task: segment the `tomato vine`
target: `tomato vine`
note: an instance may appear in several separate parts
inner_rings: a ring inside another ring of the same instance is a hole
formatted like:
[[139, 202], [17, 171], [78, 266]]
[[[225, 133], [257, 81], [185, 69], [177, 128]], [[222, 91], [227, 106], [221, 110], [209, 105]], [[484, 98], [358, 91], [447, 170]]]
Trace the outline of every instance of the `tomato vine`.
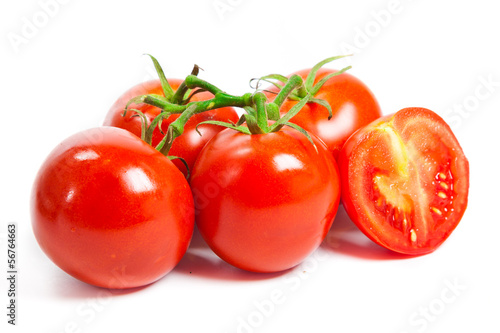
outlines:
[[[210, 110], [225, 107], [238, 107], [246, 110], [237, 123], [209, 120], [199, 124], [211, 124], [226, 127], [250, 135], [276, 132], [287, 126], [301, 132], [314, 145], [313, 141], [308, 133], [301, 127], [289, 121], [299, 112], [306, 103], [317, 103], [327, 108], [331, 117], [331, 106], [325, 101], [314, 97], [314, 95], [327, 80], [348, 70], [351, 66], [346, 67], [321, 79], [315, 86], [313, 84], [317, 71], [326, 64], [346, 56], [329, 57], [314, 66], [305, 81], [298, 75], [293, 75], [289, 78], [276, 74], [272, 74], [261, 77], [258, 81], [270, 82], [280, 89], [274, 101], [269, 101], [266, 95], [259, 89], [259, 82], [252, 93], [246, 93], [240, 96], [231, 95], [214, 85], [198, 77], [199, 67], [195, 65], [190, 75], [186, 77], [175, 93], [170, 86], [161, 66], [155, 57], [149, 55], [153, 62], [161, 83], [164, 96], [150, 94], [133, 97], [128, 103], [125, 109], [124, 116], [129, 110], [137, 113], [142, 119], [143, 124], [141, 138], [151, 145], [153, 129], [160, 127], [162, 120], [173, 114], [181, 114], [178, 118], [170, 124], [161, 142], [157, 144], [155, 148], [167, 157], [174, 140], [183, 133], [184, 126], [193, 115]], [[131, 105], [142, 103], [160, 108], [162, 111], [149, 125], [146, 118], [139, 110], [130, 108]], [[282, 116], [280, 116], [280, 107], [288, 98], [298, 100], [298, 103]], [[213, 98], [201, 101], [190, 101], [192, 96], [203, 91], [207, 91], [213, 94]]]

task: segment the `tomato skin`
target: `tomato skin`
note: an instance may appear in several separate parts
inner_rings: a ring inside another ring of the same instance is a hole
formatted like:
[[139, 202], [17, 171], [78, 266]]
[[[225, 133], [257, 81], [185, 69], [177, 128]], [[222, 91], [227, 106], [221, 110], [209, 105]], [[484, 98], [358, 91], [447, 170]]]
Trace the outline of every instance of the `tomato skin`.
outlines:
[[[336, 159], [347, 138], [358, 129], [368, 124], [382, 115], [380, 107], [375, 97], [368, 87], [360, 80], [354, 76], [347, 73], [343, 73], [329, 79], [316, 94], [315, 97], [327, 101], [332, 109], [332, 118], [328, 121], [328, 110], [324, 107], [316, 103], [307, 103], [298, 114], [293, 117], [290, 121], [298, 125], [323, 140], [332, 154]], [[324, 77], [337, 71], [331, 69], [321, 68], [317, 73], [314, 84], [315, 84]], [[287, 99], [281, 107], [280, 112], [285, 113], [293, 107], [298, 101]], [[292, 73], [299, 75], [305, 80], [311, 69], [305, 69]], [[266, 94], [270, 100], [274, 100], [275, 94], [267, 92]], [[278, 90], [274, 87], [268, 90], [276, 92]]]
[[[204, 121], [213, 120], [237, 123], [239, 118], [235, 110], [230, 107], [222, 108], [208, 111], [195, 115], [189, 119], [184, 129], [184, 133], [175, 140], [169, 153], [172, 156], [182, 157], [187, 163], [191, 170], [199, 153], [204, 146], [216, 133], [220, 132], [224, 128], [216, 125], [204, 124], [199, 126], [198, 129], [202, 135], [200, 136], [196, 130], [196, 125]], [[154, 94], [164, 96], [160, 81], [158, 80], [152, 80], [137, 85], [131, 88], [122, 95], [113, 105], [108, 112], [104, 121], [103, 125], [117, 127], [125, 129], [140, 137], [141, 135], [141, 118], [137, 117], [133, 117], [136, 113], [131, 111], [127, 113], [125, 117], [122, 116], [126, 104], [134, 97], [146, 94]], [[141, 110], [146, 116], [149, 123], [162, 111], [159, 108], [145, 104], [132, 104], [129, 108]], [[165, 137], [158, 128], [153, 131], [152, 146], [154, 147]], [[162, 121], [162, 132], [166, 133], [169, 124], [176, 120], [180, 115], [175, 114]], [[214, 96], [206, 91], [193, 96], [192, 101], [198, 101], [210, 99]], [[179, 159], [172, 162], [187, 176], [187, 171], [185, 166]], [[177, 79], [169, 79], [169, 83], [174, 91], [178, 88], [182, 81]]]
[[395, 252], [413, 255], [427, 254], [434, 251], [446, 240], [459, 223], [467, 207], [469, 183], [469, 164], [456, 138], [444, 120], [432, 111], [422, 108], [405, 108], [394, 114], [382, 117], [354, 133], [345, 144], [338, 159], [342, 185], [342, 202], [351, 219], [363, 233], [376, 243]]
[[194, 209], [192, 195], [187, 182], [180, 171], [163, 155], [131, 133], [121, 129], [110, 127], [102, 127], [84, 131], [67, 138], [51, 152], [40, 169], [34, 182], [31, 199], [32, 228], [40, 247], [55, 264], [72, 276], [87, 283], [100, 287], [122, 289], [143, 286], [154, 282], [172, 270], [187, 250], [194, 228]]
[[245, 270], [256, 272], [275, 272], [288, 269], [298, 264], [318, 247], [328, 232], [336, 214], [340, 198], [339, 177], [336, 163], [320, 139], [314, 138], [318, 153], [304, 135], [295, 130], [284, 128], [276, 133], [253, 135], [247, 135], [228, 129], [221, 132], [214, 137], [201, 152], [193, 170], [193, 174], [190, 182], [195, 200], [196, 222], [201, 235], [216, 254], [228, 263]]

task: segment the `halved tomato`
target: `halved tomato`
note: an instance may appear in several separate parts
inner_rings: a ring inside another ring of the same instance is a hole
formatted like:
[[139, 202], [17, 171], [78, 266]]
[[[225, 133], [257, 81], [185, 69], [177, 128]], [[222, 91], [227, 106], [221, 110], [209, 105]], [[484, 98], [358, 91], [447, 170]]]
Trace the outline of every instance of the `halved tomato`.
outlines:
[[435, 112], [422, 108], [406, 108], [392, 115], [382, 117], [356, 132], [348, 139], [339, 156], [342, 190], [342, 201], [347, 213], [360, 230], [376, 243], [396, 252], [415, 255], [425, 254], [433, 251], [443, 243], [459, 223], [467, 207], [469, 183], [469, 168], [468, 161], [450, 127]]

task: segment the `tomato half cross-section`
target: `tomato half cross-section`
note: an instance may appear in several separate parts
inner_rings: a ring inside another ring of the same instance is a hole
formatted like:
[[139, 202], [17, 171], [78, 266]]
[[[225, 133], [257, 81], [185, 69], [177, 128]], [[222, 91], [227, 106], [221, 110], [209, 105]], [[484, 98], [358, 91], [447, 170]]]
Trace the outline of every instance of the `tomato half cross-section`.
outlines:
[[[175, 140], [170, 150], [169, 155], [183, 158], [191, 170], [199, 153], [204, 146], [212, 137], [224, 128], [213, 124], [202, 124], [197, 127], [198, 124], [205, 121], [214, 121], [237, 122], [239, 117], [235, 110], [231, 106], [217, 109], [203, 112], [191, 117], [184, 128], [184, 133]], [[162, 111], [157, 107], [143, 103], [130, 105], [130, 111], [123, 116], [125, 107], [132, 98], [142, 95], [153, 94], [164, 96], [160, 80], [152, 80], [137, 85], [131, 88], [120, 96], [110, 109], [107, 114], [103, 124], [107, 126], [112, 126], [125, 129], [141, 137], [141, 125], [142, 121], [140, 117], [133, 117], [137, 114], [131, 109], [138, 109], [145, 115], [149, 123]], [[153, 131], [152, 146], [154, 147], [162, 140], [164, 136], [158, 127]], [[211, 99], [214, 96], [208, 92], [201, 92], [193, 96], [191, 101], [198, 101]], [[176, 120], [180, 115], [174, 114], [162, 121], [161, 128], [164, 134], [170, 123]], [[178, 79], [169, 79], [168, 81], [174, 91], [178, 88], [182, 81]], [[172, 162], [187, 176], [187, 171], [185, 166], [179, 159]]]
[[469, 164], [458, 141], [448, 125], [435, 112], [422, 108], [406, 108], [392, 115], [384, 116], [358, 131], [346, 142], [339, 156], [339, 163], [342, 185], [342, 201], [347, 213], [360, 230], [376, 243], [396, 252], [413, 255], [419, 255], [432, 252], [444, 242], [459, 223], [467, 207], [469, 183]]
[[185, 177], [167, 158], [133, 134], [122, 129], [110, 127], [102, 127], [84, 131], [67, 138], [51, 152], [39, 170], [33, 186], [31, 202], [32, 225], [35, 236], [42, 250], [56, 265], [77, 279], [96, 286], [119, 289], [143, 286], [156, 281], [173, 269], [187, 250], [194, 227], [194, 209], [192, 195]]
[[226, 262], [245, 270], [256, 272], [276, 272], [288, 269], [298, 264], [316, 249], [325, 237], [337, 212], [340, 196], [339, 177], [336, 163], [324, 144], [312, 135], [315, 147], [304, 134], [294, 129], [285, 127], [273, 133], [247, 135], [230, 129], [223, 130], [206, 145], [195, 164], [190, 182], [195, 200], [196, 222], [202, 236], [213, 251]]

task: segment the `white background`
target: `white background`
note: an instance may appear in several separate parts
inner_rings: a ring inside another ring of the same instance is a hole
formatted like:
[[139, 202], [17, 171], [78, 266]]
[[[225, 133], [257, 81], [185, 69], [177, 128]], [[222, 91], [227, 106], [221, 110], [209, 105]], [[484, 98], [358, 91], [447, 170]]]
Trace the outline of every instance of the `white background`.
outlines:
[[[498, 259], [500, 247], [498, 156], [500, 109], [500, 21], [493, 0], [458, 1], [406, 0], [346, 1], [287, 1], [251, 0], [131, 1], [26, 0], [3, 2], [0, 6], [1, 161], [0, 168], [1, 271], [0, 326], [11, 332], [121, 332], [125, 331], [178, 332], [426, 332], [500, 332], [500, 301]], [[257, 275], [234, 269], [213, 255], [196, 234], [189, 251], [175, 270], [153, 285], [137, 290], [119, 292], [96, 288], [77, 281], [60, 270], [40, 250], [32, 233], [29, 212], [29, 196], [34, 175], [48, 153], [62, 140], [80, 130], [100, 125], [109, 107], [123, 91], [144, 80], [154, 78], [153, 67], [144, 53], [156, 55], [169, 77], [185, 77], [195, 62], [205, 70], [199, 75], [234, 95], [249, 92], [248, 79], [271, 73], [285, 74], [310, 66], [327, 57], [353, 51], [352, 59], [327, 65], [336, 69], [352, 63], [351, 73], [365, 82], [376, 95], [385, 115], [410, 106], [429, 107], [449, 121], [470, 161], [470, 204], [458, 228], [441, 248], [425, 257], [407, 258], [391, 253], [371, 243], [352, 225], [342, 208], [325, 243], [299, 267], [281, 274]], [[8, 222], [18, 222], [18, 327], [7, 326], [6, 235]]]

